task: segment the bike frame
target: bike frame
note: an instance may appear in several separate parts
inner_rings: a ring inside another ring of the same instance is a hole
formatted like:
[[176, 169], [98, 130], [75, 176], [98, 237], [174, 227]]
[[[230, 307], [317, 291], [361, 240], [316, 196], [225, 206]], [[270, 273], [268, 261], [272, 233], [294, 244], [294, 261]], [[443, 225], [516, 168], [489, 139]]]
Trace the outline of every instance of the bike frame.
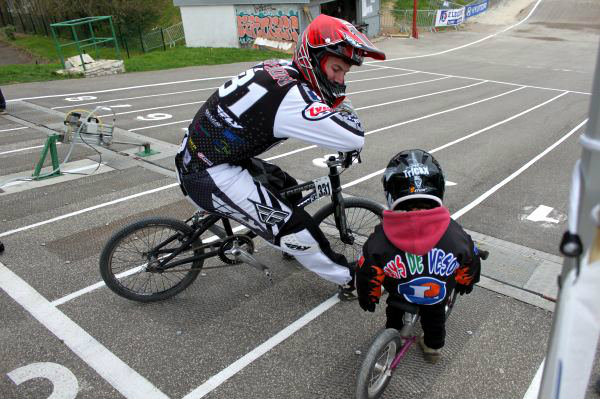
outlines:
[[[177, 266], [217, 256], [224, 241], [235, 236], [229, 219], [222, 216], [200, 211], [185, 222], [191, 224], [193, 232], [182, 237], [180, 234], [169, 237], [155, 248], [152, 254], [158, 258], [160, 254], [167, 254], [153, 269], [160, 273]], [[312, 191], [299, 200], [296, 206], [302, 208], [329, 194], [335, 210], [334, 215], [336, 226], [340, 233], [340, 239], [347, 244], [353, 244], [354, 240], [347, 227], [340, 176], [342, 167], [348, 167], [353, 162], [354, 153], [349, 153], [342, 157], [330, 156], [326, 163], [329, 169], [327, 176], [293, 186], [280, 191], [280, 195], [286, 197], [306, 191]], [[211, 249], [210, 251], [171, 262], [174, 258], [194, 245], [206, 230], [212, 230], [220, 239], [210, 243], [199, 245], [193, 249], [197, 250]], [[167, 245], [177, 239], [185, 238], [183, 243], [173, 251], [160, 251]], [[252, 231], [250, 231], [244, 235], [252, 239], [258, 235]], [[221, 220], [223, 228], [215, 224]]]
[[[391, 302], [390, 304], [403, 310], [409, 315], [410, 321], [404, 325], [401, 334], [404, 337], [412, 333], [412, 329], [419, 319], [419, 310], [417, 306], [413, 304], [409, 304], [401, 302]], [[393, 373], [412, 345], [416, 342], [417, 338], [414, 334], [406, 338], [406, 340], [404, 344], [398, 352], [390, 365], [390, 369]], [[447, 302], [446, 318], [448, 318], [452, 310], [457, 298], [458, 293], [455, 289], [452, 295]]]

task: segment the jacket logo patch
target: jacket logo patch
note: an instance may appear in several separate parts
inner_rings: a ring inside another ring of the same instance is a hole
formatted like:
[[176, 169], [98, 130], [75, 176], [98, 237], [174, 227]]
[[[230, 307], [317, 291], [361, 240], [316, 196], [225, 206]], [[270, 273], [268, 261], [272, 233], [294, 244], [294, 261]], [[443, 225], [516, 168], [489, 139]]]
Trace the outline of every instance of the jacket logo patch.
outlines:
[[329, 117], [334, 111], [328, 106], [322, 103], [312, 103], [305, 108], [303, 112], [303, 117], [308, 120], [320, 120]]
[[407, 274], [406, 267], [401, 258], [400, 255], [396, 255], [393, 261], [388, 262], [384, 268], [384, 273], [388, 276], [392, 278], [399, 279], [406, 278]]
[[409, 302], [420, 305], [432, 305], [440, 302], [446, 297], [446, 283], [437, 279], [430, 277], [420, 277], [414, 279], [409, 282], [398, 285], [398, 293], [404, 297]]

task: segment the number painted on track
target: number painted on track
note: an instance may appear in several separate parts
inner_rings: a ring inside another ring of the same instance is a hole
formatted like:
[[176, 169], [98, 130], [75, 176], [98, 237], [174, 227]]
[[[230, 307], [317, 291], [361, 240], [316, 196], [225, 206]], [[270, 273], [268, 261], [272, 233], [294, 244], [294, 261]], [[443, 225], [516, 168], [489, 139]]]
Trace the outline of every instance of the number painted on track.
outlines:
[[172, 114], [160, 113], [151, 113], [153, 114], [148, 114], [145, 116], [138, 116], [137, 118], [138, 120], [147, 121], [153, 121], [164, 120], [172, 118]]
[[74, 374], [68, 368], [56, 363], [44, 362], [30, 364], [16, 369], [6, 374], [16, 385], [35, 378], [47, 378], [53, 385], [53, 389], [52, 394], [46, 399], [75, 399], [79, 390], [78, 381]]
[[81, 101], [85, 101], [94, 100], [98, 98], [94, 96], [78, 96], [76, 97], [69, 97], [65, 98], [65, 101], [74, 102]]

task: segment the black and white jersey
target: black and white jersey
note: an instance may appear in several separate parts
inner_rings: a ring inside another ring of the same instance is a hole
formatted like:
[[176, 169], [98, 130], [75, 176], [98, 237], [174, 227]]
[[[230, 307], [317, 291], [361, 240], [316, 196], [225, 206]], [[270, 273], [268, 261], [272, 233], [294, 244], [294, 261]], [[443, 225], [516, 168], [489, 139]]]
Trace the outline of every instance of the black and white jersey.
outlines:
[[345, 152], [361, 149], [364, 143], [364, 132], [359, 119], [354, 113], [334, 110], [325, 104], [321, 100], [302, 79], [300, 74], [290, 61], [274, 60], [256, 65], [223, 84], [203, 105], [193, 119], [176, 159], [177, 165], [181, 173], [197, 172], [224, 163], [234, 163], [261, 154], [275, 144], [288, 138], [295, 138], [337, 151]]

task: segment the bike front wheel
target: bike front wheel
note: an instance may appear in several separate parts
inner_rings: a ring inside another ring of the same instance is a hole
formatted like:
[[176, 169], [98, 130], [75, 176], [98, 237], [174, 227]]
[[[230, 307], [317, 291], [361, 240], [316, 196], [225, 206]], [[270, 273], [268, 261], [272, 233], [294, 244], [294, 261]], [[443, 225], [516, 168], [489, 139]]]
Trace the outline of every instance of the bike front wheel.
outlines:
[[[128, 299], [143, 302], [152, 302], [167, 299], [179, 293], [188, 287], [197, 278], [205, 260], [200, 260], [159, 271], [152, 268], [163, 258], [167, 256], [182, 245], [184, 239], [192, 233], [192, 229], [186, 224], [176, 219], [152, 217], [138, 221], [126, 227], [114, 234], [104, 247], [100, 257], [100, 273], [107, 286], [115, 293]], [[203, 250], [197, 247], [202, 243], [198, 240], [188, 249], [179, 254], [175, 259], [202, 254]]]
[[335, 210], [333, 203], [328, 204], [315, 213], [314, 220], [325, 235], [334, 251], [344, 255], [349, 262], [358, 261], [358, 256], [362, 251], [362, 247], [371, 233], [374, 231], [374, 227], [380, 223], [383, 213], [384, 207], [373, 201], [362, 198], [344, 198], [345, 216], [348, 229], [354, 240], [351, 244], [343, 242], [340, 236], [340, 233], [336, 226], [334, 214]]
[[391, 366], [394, 359], [402, 346], [401, 336], [396, 329], [385, 329], [376, 338], [371, 345], [365, 356], [358, 373], [357, 382], [356, 399], [376, 399], [381, 396], [391, 380], [392, 374]]

